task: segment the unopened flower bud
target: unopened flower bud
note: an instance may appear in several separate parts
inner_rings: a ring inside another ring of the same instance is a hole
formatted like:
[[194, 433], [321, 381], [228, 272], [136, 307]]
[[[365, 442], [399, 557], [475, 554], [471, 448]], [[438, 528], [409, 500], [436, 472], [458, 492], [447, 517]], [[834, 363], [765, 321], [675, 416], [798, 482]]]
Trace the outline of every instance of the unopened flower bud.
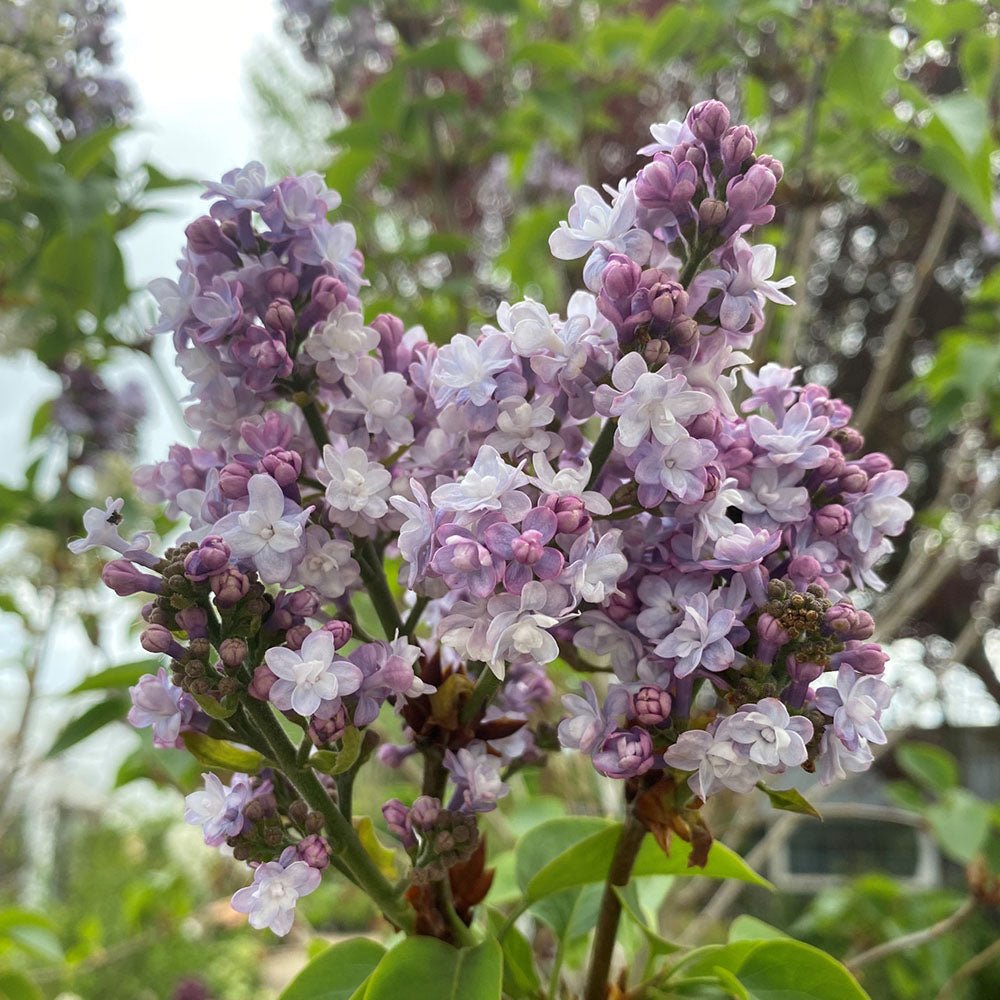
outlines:
[[667, 692], [655, 686], [648, 685], [641, 688], [633, 696], [632, 714], [636, 721], [644, 725], [656, 726], [664, 722], [669, 718], [672, 705], [671, 697]]
[[247, 643], [243, 639], [236, 637], [231, 637], [223, 640], [219, 647], [219, 656], [224, 666], [230, 670], [238, 669], [246, 658], [248, 651]]
[[317, 834], [311, 834], [300, 841], [296, 846], [296, 855], [299, 860], [303, 861], [311, 867], [321, 871], [329, 866], [331, 851], [328, 843], [325, 838]]
[[248, 693], [253, 697], [261, 701], [268, 701], [271, 688], [277, 680], [276, 675], [264, 664], [259, 664], [255, 670], [250, 684], [248, 688]]
[[249, 589], [249, 578], [235, 567], [229, 566], [220, 573], [210, 577], [210, 584], [215, 597], [215, 603], [221, 609], [233, 608], [247, 593]]
[[231, 500], [242, 499], [248, 496], [248, 483], [253, 473], [251, 469], [239, 462], [228, 462], [219, 472], [219, 489], [223, 496]]
[[698, 216], [700, 226], [707, 229], [719, 228], [725, 220], [727, 213], [727, 208], [725, 202], [712, 198], [706, 198], [700, 203]]
[[228, 565], [231, 557], [231, 552], [228, 545], [220, 535], [209, 535], [202, 540], [197, 548], [187, 555], [184, 561], [184, 572], [189, 579], [198, 582], [206, 580], [211, 576], [220, 572]]
[[123, 559], [114, 559], [107, 563], [102, 570], [102, 581], [119, 596], [124, 597], [131, 596], [137, 593], [146, 593], [159, 594], [163, 588], [163, 580], [159, 577], [143, 572], [130, 561]]
[[353, 635], [353, 628], [349, 622], [337, 619], [333, 619], [322, 626], [322, 631], [328, 632], [333, 636], [335, 649], [339, 649], [346, 645], [351, 639]]
[[177, 659], [182, 658], [185, 654], [184, 648], [180, 645], [169, 630], [163, 626], [154, 624], [147, 627], [140, 635], [140, 643], [146, 651], [157, 654], [167, 654]]
[[850, 512], [840, 504], [829, 504], [816, 511], [813, 516], [813, 521], [817, 534], [822, 538], [831, 538], [846, 530], [850, 526], [851, 520]]
[[699, 103], [690, 109], [686, 118], [686, 125], [696, 137], [707, 144], [718, 142], [729, 127], [730, 121], [730, 113], [725, 104], [716, 100], [708, 100]]

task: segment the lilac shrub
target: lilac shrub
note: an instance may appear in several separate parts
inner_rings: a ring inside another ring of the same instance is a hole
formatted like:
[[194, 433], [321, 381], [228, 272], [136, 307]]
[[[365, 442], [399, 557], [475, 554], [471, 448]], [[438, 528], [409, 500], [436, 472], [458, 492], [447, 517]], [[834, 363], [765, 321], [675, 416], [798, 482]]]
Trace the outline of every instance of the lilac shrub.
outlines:
[[[583, 283], [563, 317], [530, 300], [500, 306], [495, 323], [439, 347], [389, 313], [365, 317], [363, 260], [349, 222], [329, 220], [340, 200], [314, 173], [270, 183], [256, 162], [207, 186], [210, 213], [189, 225], [178, 279], [152, 283], [162, 314], [154, 330], [170, 334], [191, 390], [186, 416], [200, 439], [135, 472], [140, 494], [183, 523], [176, 545], [154, 557], [149, 537], [122, 538], [118, 501], [88, 513], [87, 537], [73, 546], [114, 549], [104, 581], [121, 595], [145, 591], [143, 647], [168, 656], [170, 668], [134, 687], [132, 723], [153, 728], [157, 746], [234, 744], [257, 752], [258, 773], [236, 773], [226, 785], [209, 772], [204, 790], [189, 796], [186, 818], [254, 868], [253, 884], [233, 898], [254, 926], [288, 932], [296, 898], [314, 890], [328, 866], [365, 888], [399, 927], [449, 937], [432, 885], [474, 869], [481, 846], [475, 819], [509, 793], [505, 775], [559, 748], [588, 756], [599, 773], [624, 782], [630, 800], [652, 788], [688, 813], [722, 789], [743, 793], [788, 771], [815, 771], [823, 782], [869, 766], [890, 694], [872, 620], [849, 596], [853, 588], [881, 588], [877, 567], [913, 512], [901, 495], [907, 480], [883, 454], [866, 454], [847, 405], [774, 363], [750, 372], [748, 350], [764, 324], [767, 303], [787, 304], [789, 279], [774, 280], [775, 248], [751, 242], [753, 229], [772, 220], [781, 167], [719, 101], [694, 106], [683, 121], [656, 125], [639, 174], [603, 191], [583, 186], [549, 244], [556, 258], [583, 261]], [[387, 801], [384, 819], [412, 861], [411, 890], [402, 899], [373, 865], [350, 824], [353, 776], [376, 747], [379, 717], [392, 710], [401, 716], [406, 742], [377, 748], [383, 764], [421, 755], [425, 774], [410, 803]], [[607, 666], [611, 681], [565, 693], [557, 743], [542, 714], [555, 695], [548, 667], [559, 658], [574, 666]], [[374, 604], [383, 638], [359, 612], [361, 593]]]

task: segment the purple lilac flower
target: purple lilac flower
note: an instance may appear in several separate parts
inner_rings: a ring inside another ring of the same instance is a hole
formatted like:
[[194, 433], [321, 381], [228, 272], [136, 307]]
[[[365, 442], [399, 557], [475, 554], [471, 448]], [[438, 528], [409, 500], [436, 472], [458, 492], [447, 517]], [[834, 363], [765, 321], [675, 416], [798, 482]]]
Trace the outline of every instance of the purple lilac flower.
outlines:
[[285, 936], [291, 928], [298, 899], [313, 892], [320, 884], [322, 874], [319, 870], [300, 860], [293, 860], [286, 865], [280, 861], [259, 864], [255, 870], [252, 884], [235, 892], [230, 903], [235, 911], [248, 914], [250, 925], [256, 929], [270, 928], [277, 936]]
[[194, 699], [172, 683], [165, 669], [161, 667], [155, 675], [143, 675], [135, 686], [128, 688], [132, 704], [127, 717], [129, 722], [137, 728], [152, 728], [154, 746], [165, 748], [179, 748], [183, 746], [179, 737], [183, 727], [192, 721], [196, 707]]
[[[361, 671], [352, 663], [336, 658], [334, 637], [328, 632], [320, 630], [309, 635], [298, 652], [282, 647], [274, 647], [265, 652], [265, 662], [278, 679], [270, 689], [269, 700], [283, 711], [291, 710], [307, 718], [317, 713], [325, 702], [335, 710], [341, 698], [358, 690], [363, 679]], [[324, 716], [329, 717], [332, 711], [324, 711]]]
[[186, 808], [184, 818], [190, 824], [202, 826], [206, 844], [210, 846], [218, 846], [241, 832], [245, 824], [243, 810], [255, 793], [246, 774], [234, 774], [229, 784], [225, 786], [216, 775], [210, 772], [202, 774], [205, 784], [204, 789], [188, 795], [185, 799]]

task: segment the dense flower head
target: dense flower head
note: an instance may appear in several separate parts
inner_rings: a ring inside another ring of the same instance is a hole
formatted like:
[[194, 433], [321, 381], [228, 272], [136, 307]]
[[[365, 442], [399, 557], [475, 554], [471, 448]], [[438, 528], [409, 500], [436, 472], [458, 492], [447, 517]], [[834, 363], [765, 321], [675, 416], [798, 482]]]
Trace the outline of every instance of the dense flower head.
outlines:
[[[158, 744], [174, 746], [200, 700], [224, 720], [265, 709], [306, 730], [298, 766], [360, 767], [372, 752], [382, 711], [401, 715], [405, 744], [379, 748], [378, 759], [392, 767], [423, 753], [435, 794], [385, 804], [385, 819], [423, 876], [468, 857], [476, 843], [474, 819], [508, 795], [507, 771], [540, 760], [556, 736], [538, 722], [553, 693], [550, 663], [609, 671], [609, 680], [563, 694], [557, 741], [609, 777], [632, 782], [670, 776], [702, 799], [724, 788], [741, 793], [788, 770], [807, 768], [826, 780], [869, 765], [890, 693], [871, 617], [851, 603], [851, 588], [882, 586], [876, 570], [911, 515], [904, 476], [882, 455], [865, 455], [847, 406], [777, 364], [750, 371], [748, 350], [769, 306], [789, 303], [772, 246], [752, 243], [753, 228], [771, 220], [780, 163], [756, 152], [756, 138], [717, 102], [703, 102], [682, 121], [655, 125], [642, 170], [606, 192], [583, 186], [549, 244], [560, 260], [584, 259], [583, 282], [563, 316], [530, 299], [499, 306], [495, 323], [456, 335], [442, 347], [391, 315], [365, 316], [363, 264], [350, 224], [327, 218], [340, 202], [315, 174], [270, 183], [257, 163], [209, 185], [210, 213], [189, 229], [179, 280], [153, 283], [162, 313], [155, 330], [172, 331], [180, 367], [192, 384], [189, 420], [199, 441], [136, 473], [142, 495], [185, 522], [179, 545], [156, 559], [146, 538], [122, 539], [120, 501], [89, 511], [76, 551], [105, 546], [116, 555], [106, 581], [120, 592], [149, 592], [144, 640], [171, 658], [171, 677], [145, 678], [134, 691], [133, 722], [153, 726]], [[188, 807], [212, 843], [228, 836], [259, 868], [235, 902], [255, 923], [283, 933], [296, 897], [310, 890], [328, 855], [312, 840], [286, 863], [274, 859], [320, 831], [292, 812], [284, 784], [260, 796], [210, 778]], [[500, 689], [476, 704], [484, 679]]]

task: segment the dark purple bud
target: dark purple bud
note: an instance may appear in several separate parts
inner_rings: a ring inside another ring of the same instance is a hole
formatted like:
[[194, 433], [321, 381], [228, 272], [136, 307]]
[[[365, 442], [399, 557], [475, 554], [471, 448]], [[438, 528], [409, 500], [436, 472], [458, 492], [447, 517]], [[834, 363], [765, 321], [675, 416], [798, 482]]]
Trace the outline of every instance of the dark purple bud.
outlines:
[[317, 834], [311, 834], [300, 840], [295, 849], [297, 859], [303, 861], [311, 867], [321, 871], [327, 868], [330, 862], [331, 851], [328, 843], [325, 838]]
[[614, 733], [605, 739], [601, 749], [593, 757], [593, 763], [598, 772], [608, 777], [625, 779], [642, 775], [653, 766], [654, 759], [652, 742], [649, 733], [637, 726], [628, 730]]
[[802, 706], [808, 694], [810, 684], [821, 676], [824, 671], [824, 666], [810, 662], [800, 662], [793, 656], [789, 656], [786, 661], [788, 671], [791, 682], [787, 688], [783, 691], [781, 696], [788, 706], [797, 708]]
[[581, 498], [572, 496], [560, 496], [556, 494], [547, 494], [541, 500], [539, 505], [553, 511], [557, 517], [557, 532], [567, 534], [577, 534], [588, 529], [591, 523], [591, 519]]
[[424, 830], [430, 830], [438, 821], [441, 811], [441, 803], [439, 798], [421, 794], [414, 802], [410, 812], [410, 823], [415, 829]]
[[303, 331], [308, 330], [318, 323], [326, 320], [335, 307], [346, 300], [350, 296], [349, 288], [339, 279], [328, 275], [324, 275], [317, 278], [314, 282], [311, 290], [310, 301], [299, 317], [298, 328]]
[[891, 459], [883, 453], [876, 452], [872, 452], [860, 459], [856, 464], [866, 472], [869, 477], [873, 477], [876, 475], [892, 470], [893, 466]]
[[831, 666], [835, 669], [844, 664], [851, 666], [856, 671], [862, 674], [877, 675], [883, 673], [885, 665], [889, 657], [878, 644], [851, 640], [846, 643], [846, 648], [841, 652], [831, 657]]
[[231, 551], [228, 545], [220, 535], [208, 535], [200, 542], [198, 548], [191, 552], [185, 559], [184, 565], [185, 575], [192, 581], [201, 582], [222, 571], [229, 563], [231, 556]]
[[119, 596], [124, 597], [131, 596], [137, 593], [159, 594], [162, 590], [163, 582], [162, 578], [145, 573], [128, 560], [122, 559], [115, 559], [105, 564], [101, 574], [103, 582]]
[[175, 616], [177, 625], [193, 640], [205, 640], [208, 636], [208, 615], [204, 609], [196, 605], [192, 606], [177, 612]]
[[752, 156], [756, 146], [756, 138], [752, 130], [747, 125], [738, 125], [727, 129], [720, 140], [720, 150], [726, 171], [731, 174], [739, 173], [745, 160]]
[[185, 654], [185, 650], [166, 627], [161, 625], [151, 624], [140, 634], [140, 643], [146, 651], [156, 654], [166, 654], [175, 659], [181, 659]]
[[219, 656], [225, 667], [231, 670], [237, 669], [244, 661], [248, 652], [248, 645], [243, 639], [236, 637], [230, 637], [223, 640], [219, 646]]
[[275, 299], [281, 299], [291, 302], [299, 292], [299, 282], [296, 276], [290, 271], [283, 267], [278, 267], [269, 271], [266, 276], [265, 285], [267, 292]]
[[875, 627], [874, 620], [868, 612], [855, 608], [852, 604], [845, 602], [840, 602], [829, 608], [824, 616], [824, 627], [841, 641], [869, 639], [874, 633]]
[[321, 719], [315, 716], [310, 719], [308, 733], [314, 745], [320, 748], [329, 747], [342, 738], [347, 726], [347, 717], [345, 708], [341, 705], [330, 719]]
[[209, 580], [211, 588], [215, 596], [215, 603], [221, 609], [233, 608], [248, 592], [250, 583], [248, 577], [235, 567], [229, 566], [218, 574], [212, 576]]
[[313, 631], [308, 624], [304, 624], [295, 625], [288, 629], [285, 635], [285, 645], [294, 651], [298, 651], [305, 640]]
[[633, 695], [632, 704], [632, 715], [635, 720], [643, 725], [656, 726], [666, 721], [669, 717], [672, 705], [671, 698], [667, 692], [655, 686], [648, 685], [643, 687]]
[[294, 330], [296, 321], [296, 314], [290, 302], [286, 299], [279, 299], [272, 300], [266, 310], [264, 320], [266, 325], [270, 330], [279, 331], [287, 337], [291, 335]]
[[853, 427], [846, 426], [836, 430], [836, 438], [840, 444], [844, 454], [849, 455], [856, 454], [863, 449], [865, 440], [862, 434]]
[[839, 504], [829, 504], [816, 511], [812, 517], [817, 534], [822, 538], [831, 538], [843, 532], [851, 525], [851, 514], [846, 508]]
[[334, 619], [322, 625], [322, 630], [328, 632], [333, 636], [335, 649], [339, 649], [346, 645], [351, 639], [353, 635], [353, 628], [349, 622], [341, 620]]
[[377, 332], [380, 338], [379, 349], [383, 362], [383, 366], [386, 371], [401, 371], [401, 359], [399, 354], [405, 332], [405, 327], [401, 319], [392, 314], [382, 313], [375, 317], [369, 325]]
[[839, 480], [839, 487], [842, 492], [847, 493], [860, 493], [864, 492], [868, 485], [869, 477], [863, 468], [855, 464], [846, 466]]
[[[721, 414], [714, 408], [708, 412], [695, 416], [688, 426], [688, 433], [694, 437], [712, 439], [718, 434], [721, 426]], [[727, 453], [726, 461], [729, 462], [729, 457], [735, 449]], [[753, 454], [747, 450], [749, 457], [747, 461], [752, 460]]]
[[686, 125], [696, 137], [707, 144], [717, 142], [730, 126], [730, 113], [727, 107], [722, 102], [715, 100], [707, 100], [693, 106], [689, 111], [686, 117]]
[[652, 210], [666, 210], [676, 215], [689, 210], [699, 184], [699, 171], [693, 163], [686, 161], [679, 163], [669, 154], [656, 153], [652, 162], [642, 169], [636, 180], [635, 187], [636, 198], [643, 207]]
[[188, 225], [185, 232], [190, 250], [201, 256], [206, 256], [213, 253], [220, 253], [224, 255], [235, 263], [239, 263], [239, 255], [236, 245], [223, 232], [215, 220], [208, 216], [202, 216]]
[[815, 469], [815, 475], [819, 481], [824, 481], [838, 479], [843, 472], [846, 464], [842, 454], [838, 448], [829, 448], [825, 460]]
[[252, 469], [239, 462], [230, 462], [223, 467], [219, 475], [219, 489], [223, 496], [231, 500], [243, 499], [248, 496], [248, 484], [250, 477], [254, 474]]
[[261, 460], [260, 465], [261, 470], [275, 479], [285, 492], [291, 487], [295, 487], [297, 492], [297, 481], [302, 469], [302, 457], [297, 451], [279, 448], [274, 448], [267, 452]]
[[822, 573], [822, 566], [813, 556], [801, 555], [793, 558], [788, 565], [787, 574], [799, 587], [803, 588], [817, 579]]
[[407, 849], [415, 847], [417, 842], [412, 830], [410, 818], [410, 811], [399, 799], [391, 799], [382, 805], [382, 810], [389, 832], [399, 839]]
[[780, 182], [783, 176], [784, 170], [782, 162], [770, 155], [765, 154], [756, 158], [755, 164], [766, 168], [774, 177], [776, 182]]
[[770, 614], [765, 612], [758, 619], [756, 627], [758, 638], [756, 653], [756, 659], [767, 664], [772, 663], [776, 653], [790, 638], [787, 632], [776, 618]]
[[248, 687], [248, 693], [253, 697], [261, 701], [268, 701], [271, 688], [278, 679], [266, 664], [259, 664], [255, 670], [250, 684]]
[[670, 353], [670, 346], [667, 341], [660, 339], [651, 339], [645, 346], [642, 351], [643, 357], [647, 364], [651, 368], [657, 368], [666, 363]]

